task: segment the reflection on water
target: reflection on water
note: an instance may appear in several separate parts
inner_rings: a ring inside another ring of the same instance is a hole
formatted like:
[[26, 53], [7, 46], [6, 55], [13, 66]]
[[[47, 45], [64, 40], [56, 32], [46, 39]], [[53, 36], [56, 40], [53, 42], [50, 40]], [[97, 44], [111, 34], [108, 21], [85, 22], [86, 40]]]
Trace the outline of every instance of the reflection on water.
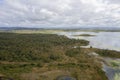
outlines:
[[[90, 45], [91, 45], [96, 48], [107, 49], [120, 51], [120, 32], [98, 32], [100, 33], [92, 32], [63, 32], [58, 34], [65, 35], [70, 38], [81, 39], [89, 40], [90, 41]], [[84, 36], [73, 36], [76, 35], [81, 35], [79, 34], [84, 34], [97, 35], [95, 36], [88, 37]]]
[[[60, 35], [64, 35], [70, 38], [79, 39], [84, 39], [90, 41], [90, 44], [89, 45], [96, 48], [104, 49], [115, 50], [120, 51], [120, 42], [119, 44], [120, 40], [120, 32], [98, 32], [100, 33], [92, 32], [63, 32], [61, 33], [57, 33]], [[106, 72], [106, 76], [110, 79], [108, 80], [120, 80], [120, 60], [113, 60], [108, 59], [106, 60], [108, 64], [110, 64], [109, 66], [104, 64], [103, 66], [103, 70]], [[88, 36], [90, 37], [84, 36], [73, 36], [76, 35], [81, 35], [79, 34], [84, 34], [97, 35], [95, 36]], [[112, 60], [112, 64], [111, 62]], [[119, 66], [116, 66], [117, 65]]]
[[[110, 58], [107, 58], [105, 60], [107, 62], [108, 65], [106, 65], [105, 64], [103, 65], [103, 69], [106, 72], [106, 76], [109, 78], [109, 80], [120, 80], [120, 59], [110, 59]], [[114, 64], [113, 64], [114, 61]], [[108, 65], [110, 65], [108, 66]]]

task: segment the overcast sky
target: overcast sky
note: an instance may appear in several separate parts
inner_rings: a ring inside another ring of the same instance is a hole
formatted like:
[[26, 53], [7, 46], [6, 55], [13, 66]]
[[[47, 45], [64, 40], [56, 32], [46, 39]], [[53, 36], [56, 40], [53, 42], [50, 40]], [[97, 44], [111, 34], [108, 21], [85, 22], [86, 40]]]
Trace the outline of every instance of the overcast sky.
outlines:
[[2, 27], [6, 26], [9, 27], [17, 27], [15, 26], [24, 27], [97, 27], [95, 26], [102, 27], [120, 27], [120, 0], [0, 0], [0, 26]]

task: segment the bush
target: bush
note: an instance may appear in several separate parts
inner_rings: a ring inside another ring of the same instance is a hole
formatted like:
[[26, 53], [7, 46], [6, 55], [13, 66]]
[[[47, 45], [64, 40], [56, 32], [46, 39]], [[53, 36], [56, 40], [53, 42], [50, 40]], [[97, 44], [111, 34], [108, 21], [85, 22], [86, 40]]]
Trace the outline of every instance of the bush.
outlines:
[[65, 54], [70, 57], [72, 57], [76, 56], [76, 55], [81, 53], [80, 48], [78, 49], [73, 49], [67, 50]]

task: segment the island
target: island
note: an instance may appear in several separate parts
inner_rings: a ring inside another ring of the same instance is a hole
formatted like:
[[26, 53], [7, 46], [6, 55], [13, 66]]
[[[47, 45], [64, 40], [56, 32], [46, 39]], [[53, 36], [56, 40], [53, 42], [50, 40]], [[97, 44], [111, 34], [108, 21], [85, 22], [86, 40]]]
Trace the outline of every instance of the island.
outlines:
[[96, 35], [86, 34], [81, 34], [77, 35], [72, 35], [78, 37], [79, 36], [90, 37], [92, 37]]

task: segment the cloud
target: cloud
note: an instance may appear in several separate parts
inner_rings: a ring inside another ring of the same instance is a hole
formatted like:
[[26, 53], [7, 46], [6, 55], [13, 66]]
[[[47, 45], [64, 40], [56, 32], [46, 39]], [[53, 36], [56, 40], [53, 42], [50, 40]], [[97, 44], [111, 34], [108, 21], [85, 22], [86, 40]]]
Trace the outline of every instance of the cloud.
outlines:
[[74, 26], [78, 27], [97, 26], [102, 26], [102, 27], [106, 26], [111, 27], [111, 26], [120, 27], [120, 1], [118, 0], [0, 0], [0, 26], [19, 26], [24, 27], [22, 26], [35, 27], [54, 27], [70, 27]]
[[108, 0], [109, 3], [118, 4], [120, 3], [120, 0]]

